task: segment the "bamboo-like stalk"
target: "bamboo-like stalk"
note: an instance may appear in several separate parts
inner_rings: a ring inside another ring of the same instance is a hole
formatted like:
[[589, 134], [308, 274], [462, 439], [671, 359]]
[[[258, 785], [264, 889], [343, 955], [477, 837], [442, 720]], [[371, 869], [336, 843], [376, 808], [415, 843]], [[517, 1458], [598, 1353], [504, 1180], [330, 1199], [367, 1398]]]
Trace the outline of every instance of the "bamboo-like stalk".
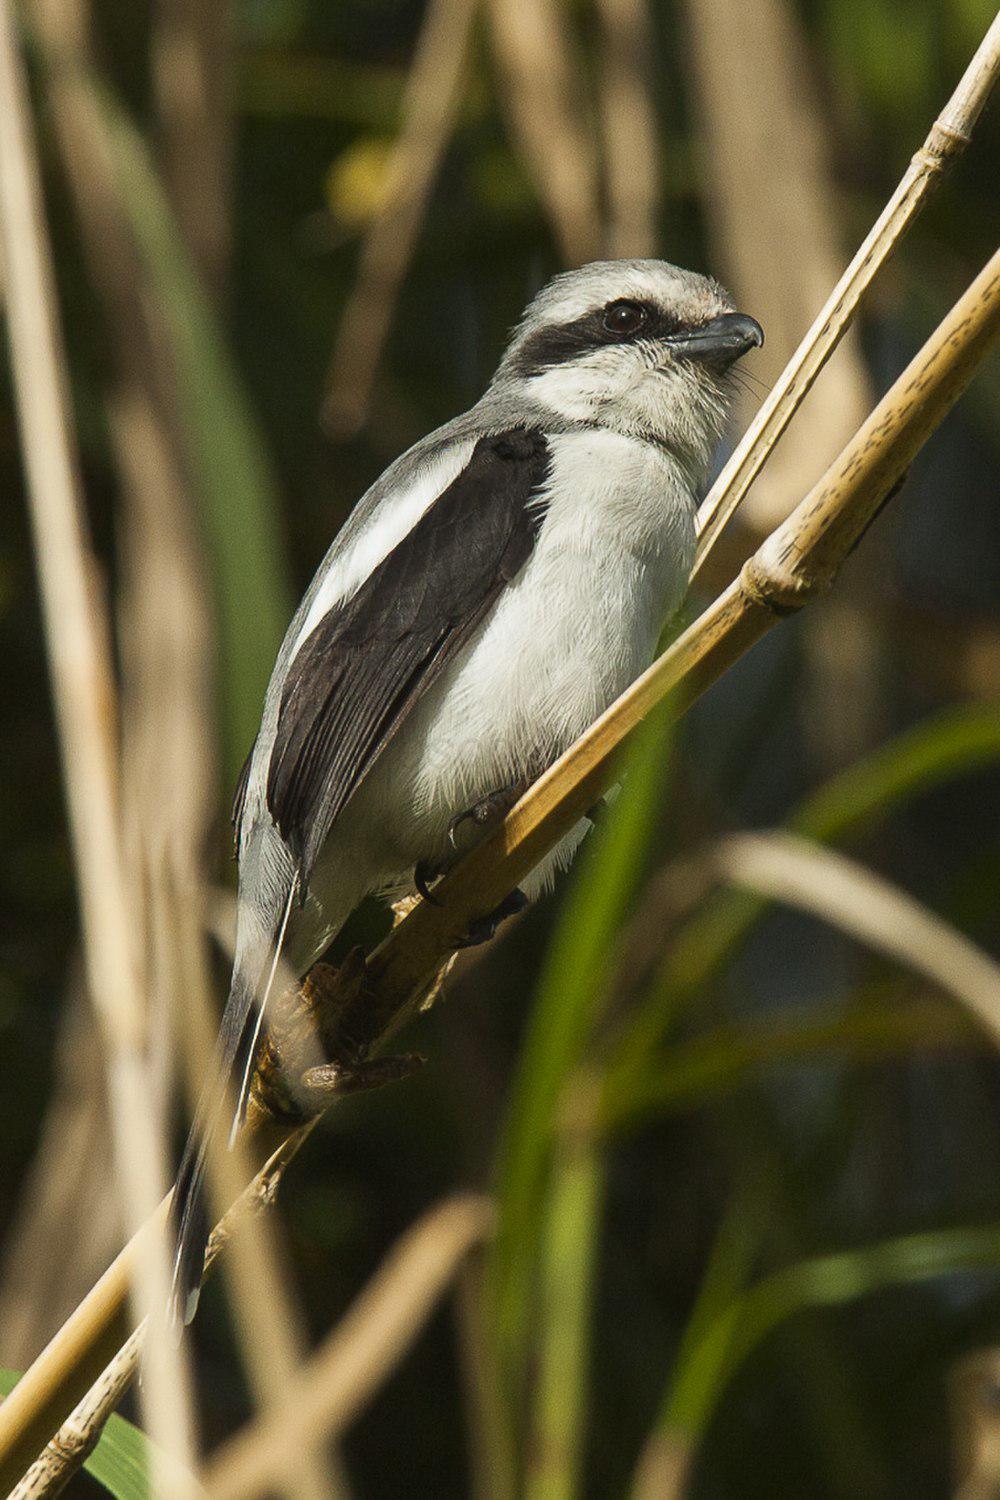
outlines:
[[[59, 1494], [96, 1446], [105, 1423], [131, 1385], [138, 1371], [148, 1327], [145, 1318], [136, 1326], [110, 1358], [115, 1341], [124, 1336], [120, 1315], [127, 1289], [129, 1255], [136, 1253], [133, 1239], [100, 1280], [80, 1308], [89, 1303], [93, 1315], [87, 1327], [101, 1327], [101, 1315], [112, 1309], [111, 1319], [94, 1348], [90, 1365], [109, 1360], [58, 1432], [12, 1490], [8, 1500], [39, 1500]], [[229, 1240], [235, 1225], [245, 1217], [256, 1214], [273, 1199], [280, 1176], [307, 1136], [308, 1129], [273, 1154], [213, 1232], [206, 1253], [206, 1266], [210, 1269]], [[169, 1200], [165, 1200], [145, 1231], [156, 1233], [165, 1218]]]
[[[714, 264], [740, 306], [751, 310], [766, 331], [766, 346], [752, 368], [765, 393], [783, 370], [840, 276], [844, 261], [839, 205], [831, 168], [831, 136], [800, 7], [790, 0], [685, 0], [682, 6], [696, 130], [704, 155], [699, 181]], [[746, 499], [746, 523], [758, 540], [783, 519], [809, 482], [822, 472], [868, 413], [875, 399], [857, 338], [847, 335], [824, 377], [823, 388], [789, 429]], [[736, 407], [740, 433], [760, 406], [760, 397], [745, 388]], [[752, 88], [733, 88], [732, 58], [739, 55], [741, 76], [754, 80]]]
[[[522, 798], [500, 827], [441, 883], [441, 908], [420, 902], [368, 959], [369, 986], [358, 1007], [357, 1021], [371, 1050], [408, 1016], [414, 997], [475, 917], [494, 906], [585, 813], [613, 781], [618, 752], [645, 715], [668, 694], [682, 687], [687, 700], [705, 689], [785, 615], [826, 591], [840, 566], [894, 489], [917, 452], [949, 410], [1000, 336], [1000, 251], [974, 281], [822, 479], [749, 560], [731, 586]], [[0, 1485], [13, 1483], [81, 1397], [115, 1348], [133, 1248], [128, 1246], [0, 1407]], [[293, 1154], [305, 1137], [301, 1127], [289, 1136], [282, 1150]]]
[[337, 437], [349, 436], [362, 425], [367, 415], [376, 372], [402, 284], [440, 164], [456, 124], [478, 0], [431, 0], [425, 14], [415, 57], [406, 85], [402, 125], [389, 162], [386, 200], [368, 230], [362, 246], [357, 280], [342, 314], [328, 373], [322, 413], [325, 426]]
[[736, 580], [528, 791], [497, 830], [471, 853], [439, 886], [440, 908], [421, 902], [370, 957], [372, 1027], [377, 1035], [395, 1026], [406, 1013], [407, 997], [426, 979], [476, 916], [493, 907], [583, 815], [613, 782], [616, 757], [640, 721], [668, 694], [683, 687], [686, 700], [701, 692], [785, 614], [827, 591], [838, 569], [1000, 335], [1000, 251], [975, 280], [821, 480], [747, 562]]
[[963, 934], [904, 891], [841, 853], [815, 844], [798, 835], [776, 832], [732, 835], [722, 841], [710, 858], [713, 866], [729, 883], [813, 914], [932, 981], [964, 1005], [1000, 1047], [1000, 965]]
[[854, 318], [862, 297], [880, 273], [945, 172], [963, 152], [1000, 72], [1000, 14], [996, 16], [955, 90], [908, 167], [907, 171], [712, 487], [697, 513], [698, 545], [693, 577], [697, 576], [727, 522], [743, 500], [777, 442]]
[[[106, 621], [100, 605], [78, 473], [54, 283], [24, 69], [8, 0], [0, 2], [0, 221], [9, 286], [9, 325], [15, 388], [69, 816], [70, 833], [79, 887], [87, 984], [101, 1025], [114, 1153], [125, 1223], [133, 1231], [153, 1212], [166, 1175], [164, 1138], [147, 1106], [150, 1092], [144, 1017], [121, 838], [113, 673]], [[168, 1340], [148, 1340], [144, 1408], [148, 1427], [167, 1449], [175, 1445], [184, 1459], [194, 1451], [189, 1404], [180, 1353]], [[163, 1307], [170, 1277], [162, 1236], [145, 1235], [131, 1270], [137, 1313]]]
[[131, 1383], [140, 1360], [146, 1325], [144, 1320], [132, 1333], [94, 1387], [72, 1413], [55, 1440], [48, 1445], [9, 1493], [8, 1500], [49, 1500], [63, 1491], [66, 1485], [84, 1464], [97, 1445], [107, 1418], [123, 1398]]
[[492, 1232], [494, 1216], [491, 1201], [479, 1195], [467, 1194], [446, 1200], [408, 1230], [342, 1320], [308, 1362], [296, 1374], [280, 1407], [258, 1417], [229, 1441], [215, 1457], [205, 1477], [209, 1500], [247, 1500], [270, 1489], [305, 1443], [318, 1443], [342, 1432], [398, 1362], [468, 1252]]
[[512, 136], [524, 159], [564, 260], [569, 266], [590, 260], [600, 253], [602, 240], [598, 162], [593, 138], [579, 84], [581, 69], [575, 60], [569, 8], [555, 0], [487, 0], [492, 54], [503, 83], [501, 101], [510, 119]]

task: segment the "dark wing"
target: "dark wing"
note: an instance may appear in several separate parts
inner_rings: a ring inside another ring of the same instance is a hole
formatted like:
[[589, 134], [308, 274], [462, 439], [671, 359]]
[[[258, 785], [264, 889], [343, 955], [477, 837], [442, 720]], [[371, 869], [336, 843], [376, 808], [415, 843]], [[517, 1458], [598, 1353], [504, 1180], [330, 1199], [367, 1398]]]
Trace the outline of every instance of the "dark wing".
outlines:
[[256, 736], [239, 772], [233, 798], [231, 814], [231, 822], [233, 833], [234, 853], [238, 858], [240, 851], [240, 832], [254, 751], [256, 746]]
[[284, 688], [268, 776], [267, 803], [279, 831], [298, 862], [303, 893], [329, 829], [406, 716], [530, 556], [544, 511], [536, 502], [549, 470], [547, 444], [542, 433], [516, 429], [478, 441], [465, 468], [343, 607], [334, 608], [312, 632], [293, 660]]

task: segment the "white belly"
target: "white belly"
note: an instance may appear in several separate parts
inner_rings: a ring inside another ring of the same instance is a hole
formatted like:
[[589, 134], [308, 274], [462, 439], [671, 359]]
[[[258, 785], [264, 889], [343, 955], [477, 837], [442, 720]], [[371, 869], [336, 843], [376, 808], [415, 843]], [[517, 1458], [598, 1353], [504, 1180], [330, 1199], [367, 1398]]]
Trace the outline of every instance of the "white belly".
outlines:
[[530, 560], [459, 657], [428, 692], [347, 812], [352, 839], [361, 834], [385, 880], [405, 873], [418, 858], [435, 859], [446, 854], [446, 832], [451, 819], [487, 793], [535, 776], [565, 750], [649, 663], [663, 621], [676, 608], [685, 587], [694, 548], [694, 504], [671, 460], [651, 445], [606, 433], [579, 433], [556, 438], [547, 513]]

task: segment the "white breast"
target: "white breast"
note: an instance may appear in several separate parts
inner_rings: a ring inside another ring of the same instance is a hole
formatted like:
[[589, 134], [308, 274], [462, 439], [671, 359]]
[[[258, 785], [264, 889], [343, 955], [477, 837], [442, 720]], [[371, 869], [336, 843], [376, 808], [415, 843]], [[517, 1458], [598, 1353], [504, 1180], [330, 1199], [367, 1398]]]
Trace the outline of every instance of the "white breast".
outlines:
[[403, 789], [418, 822], [450, 816], [489, 791], [538, 772], [573, 741], [649, 662], [662, 624], [680, 601], [693, 557], [695, 504], [678, 465], [656, 446], [610, 433], [590, 431], [551, 437], [552, 464], [546, 514], [532, 557], [467, 647], [429, 693], [400, 736], [399, 747], [386, 757], [386, 782]]

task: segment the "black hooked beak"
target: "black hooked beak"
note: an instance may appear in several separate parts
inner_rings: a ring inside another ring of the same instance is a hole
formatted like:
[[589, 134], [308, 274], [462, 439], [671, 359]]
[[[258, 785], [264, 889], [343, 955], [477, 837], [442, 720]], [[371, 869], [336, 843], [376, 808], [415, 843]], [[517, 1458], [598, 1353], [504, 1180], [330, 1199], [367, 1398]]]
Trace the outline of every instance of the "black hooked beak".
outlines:
[[739, 313], [728, 313], [719, 316], [700, 326], [675, 335], [667, 341], [683, 357], [697, 359], [716, 369], [726, 369], [750, 349], [764, 344], [764, 333], [759, 323], [750, 316]]

